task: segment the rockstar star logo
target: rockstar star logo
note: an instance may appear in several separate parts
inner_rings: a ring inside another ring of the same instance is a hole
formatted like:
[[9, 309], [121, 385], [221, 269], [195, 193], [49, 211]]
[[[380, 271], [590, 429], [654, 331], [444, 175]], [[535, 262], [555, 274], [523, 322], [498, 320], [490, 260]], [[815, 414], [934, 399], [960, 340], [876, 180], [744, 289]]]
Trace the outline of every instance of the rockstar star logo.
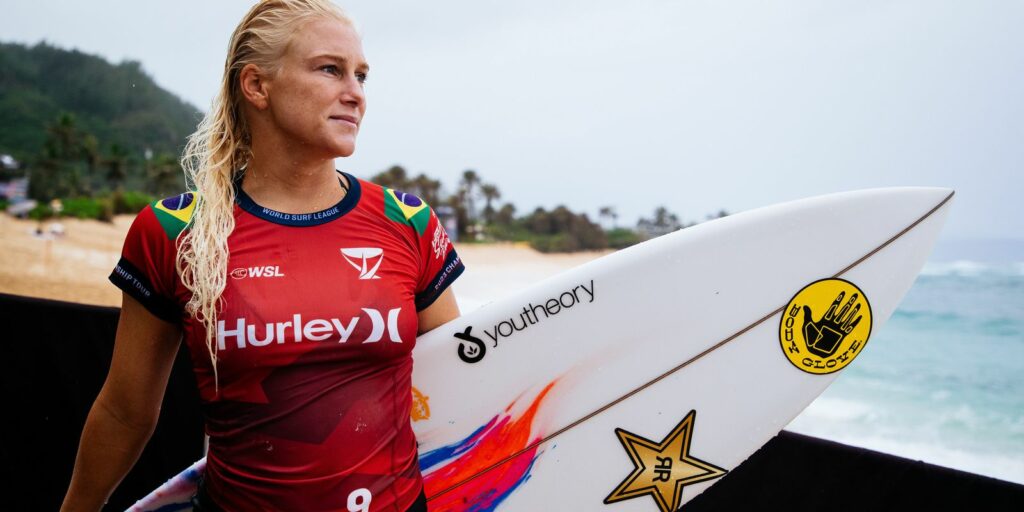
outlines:
[[603, 502], [607, 504], [648, 495], [653, 498], [662, 512], [672, 512], [679, 509], [684, 486], [715, 479], [725, 475], [727, 471], [690, 455], [690, 445], [697, 411], [692, 410], [659, 444], [619, 428], [615, 431], [635, 467], [631, 473]]

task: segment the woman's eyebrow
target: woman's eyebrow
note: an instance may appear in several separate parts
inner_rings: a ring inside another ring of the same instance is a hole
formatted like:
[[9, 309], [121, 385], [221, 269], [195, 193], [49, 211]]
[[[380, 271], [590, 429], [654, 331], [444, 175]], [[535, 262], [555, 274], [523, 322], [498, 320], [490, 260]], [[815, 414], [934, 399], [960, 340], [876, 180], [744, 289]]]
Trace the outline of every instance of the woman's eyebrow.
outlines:
[[[348, 59], [340, 55], [329, 53], [321, 53], [307, 59], [311, 61], [318, 59], [325, 58], [334, 60], [343, 64], [347, 66], [351, 63]], [[356, 69], [365, 72], [369, 71], [369, 65], [365, 62], [360, 62], [356, 67]]]

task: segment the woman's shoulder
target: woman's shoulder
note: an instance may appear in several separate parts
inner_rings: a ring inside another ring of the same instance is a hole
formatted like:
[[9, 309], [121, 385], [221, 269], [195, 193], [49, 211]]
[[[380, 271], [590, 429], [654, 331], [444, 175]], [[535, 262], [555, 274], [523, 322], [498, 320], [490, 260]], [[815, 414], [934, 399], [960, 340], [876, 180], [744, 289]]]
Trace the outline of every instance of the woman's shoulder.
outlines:
[[416, 195], [360, 179], [360, 183], [363, 189], [363, 198], [375, 210], [393, 222], [411, 227], [418, 235], [422, 236], [429, 222], [431, 214], [430, 206]]
[[191, 222], [199, 196], [195, 191], [187, 191], [180, 194], [160, 199], [149, 204], [139, 213], [139, 222], [149, 216], [154, 222], [150, 222], [150, 229], [162, 231], [170, 240], [174, 240]]

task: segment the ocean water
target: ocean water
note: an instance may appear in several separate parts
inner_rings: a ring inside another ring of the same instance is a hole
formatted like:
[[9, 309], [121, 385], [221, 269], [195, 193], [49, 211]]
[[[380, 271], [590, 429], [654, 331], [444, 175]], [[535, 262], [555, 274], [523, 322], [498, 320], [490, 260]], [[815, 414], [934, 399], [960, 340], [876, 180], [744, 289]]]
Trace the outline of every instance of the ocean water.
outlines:
[[839, 376], [830, 388], [788, 426], [789, 430], [1024, 484], [1024, 262], [986, 263], [962, 260], [942, 263], [929, 262], [892, 317], [872, 338], [863, 354]]

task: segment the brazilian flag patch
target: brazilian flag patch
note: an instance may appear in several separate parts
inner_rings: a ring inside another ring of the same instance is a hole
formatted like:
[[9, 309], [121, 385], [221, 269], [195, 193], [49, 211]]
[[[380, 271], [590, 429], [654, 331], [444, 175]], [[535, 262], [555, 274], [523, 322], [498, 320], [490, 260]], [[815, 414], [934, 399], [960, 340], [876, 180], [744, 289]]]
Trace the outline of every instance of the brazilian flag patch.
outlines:
[[159, 222], [170, 240], [175, 240], [180, 233], [190, 222], [197, 202], [195, 192], [186, 192], [179, 195], [157, 201], [150, 205]]
[[430, 210], [426, 203], [414, 195], [390, 189], [385, 187], [385, 214], [391, 220], [399, 223], [412, 225], [419, 235], [423, 236], [430, 219]]

